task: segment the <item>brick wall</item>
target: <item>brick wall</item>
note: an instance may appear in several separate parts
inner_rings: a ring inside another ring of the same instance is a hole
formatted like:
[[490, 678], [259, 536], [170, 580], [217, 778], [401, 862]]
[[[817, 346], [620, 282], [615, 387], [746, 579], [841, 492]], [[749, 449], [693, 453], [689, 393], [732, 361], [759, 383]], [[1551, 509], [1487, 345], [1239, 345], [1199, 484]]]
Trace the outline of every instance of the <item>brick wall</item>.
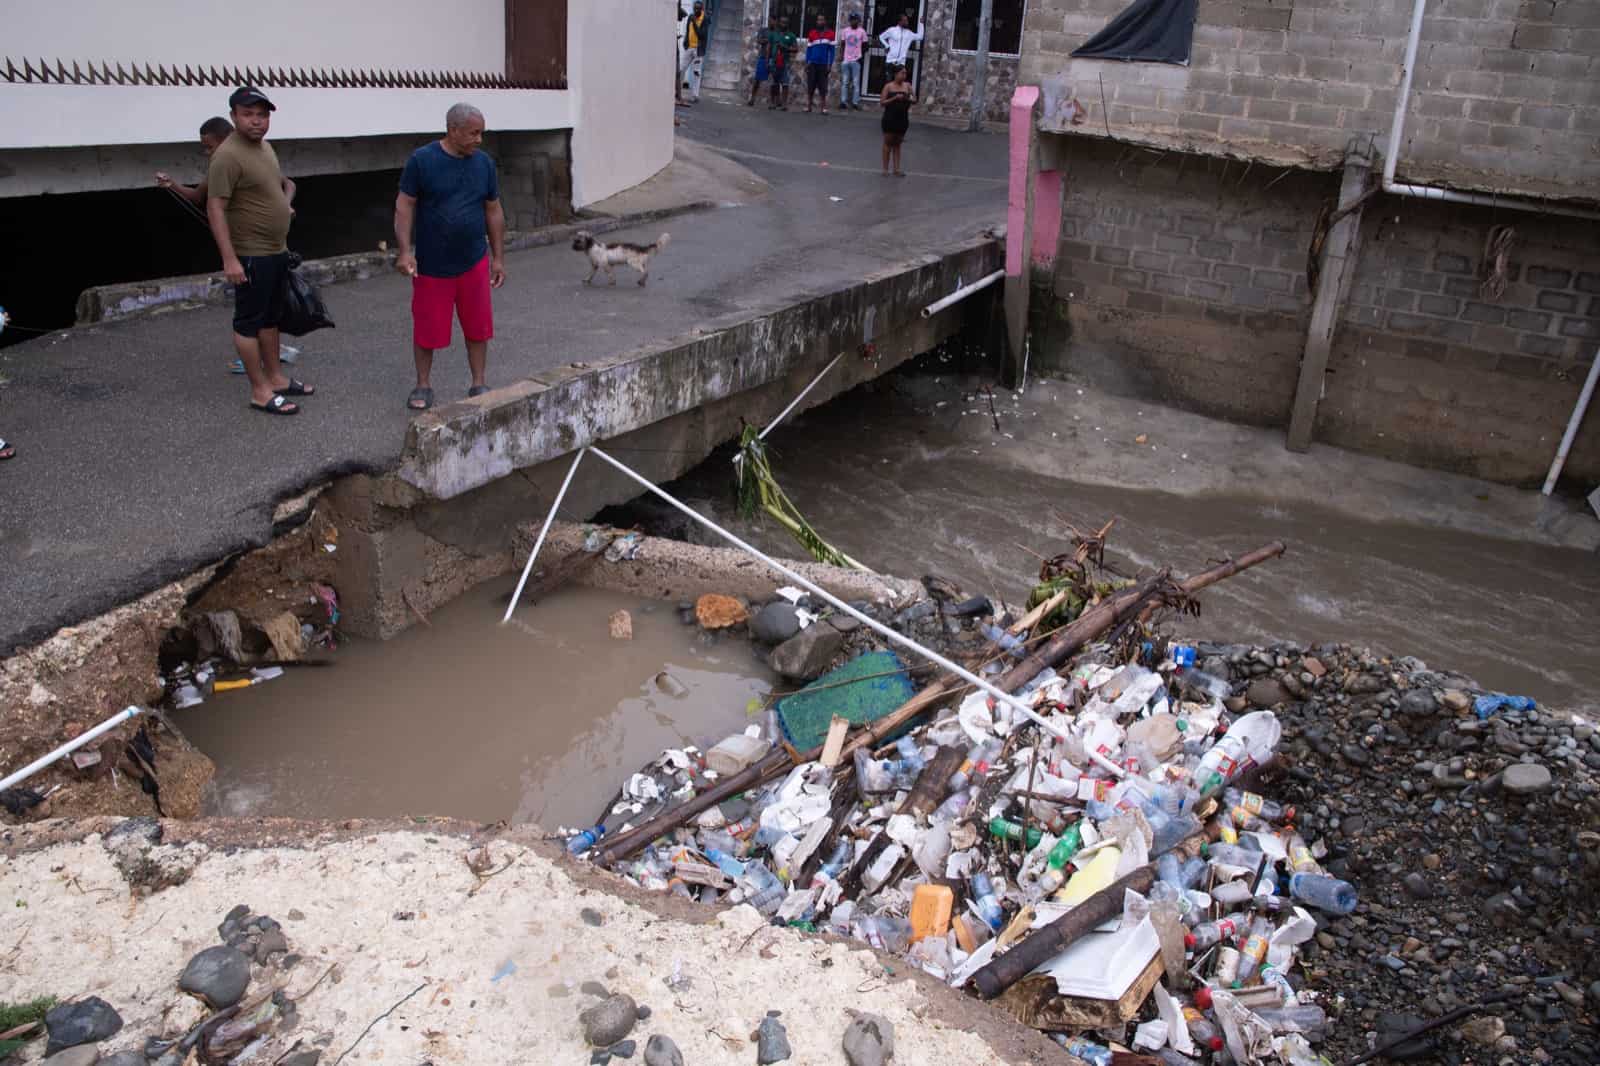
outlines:
[[[1410, 201], [1385, 201], [1363, 219], [1363, 248], [1331, 357], [1316, 433], [1319, 440], [1502, 481], [1536, 484], [1543, 478], [1600, 338], [1600, 225]], [[1515, 227], [1505, 288], [1497, 297], [1484, 290], [1482, 276], [1486, 237], [1496, 222]], [[1570, 457], [1568, 469], [1574, 480], [1600, 480], [1600, 420], [1591, 416]]]
[[[1364, 212], [1361, 249], [1334, 342], [1315, 429], [1317, 441], [1518, 485], [1541, 482], [1600, 339], [1600, 225], [1421, 201], [1379, 197]], [[1049, 298], [1039, 301], [1034, 323], [1036, 349], [1045, 369], [1072, 371], [1112, 391], [1254, 424], [1287, 426], [1311, 309], [1305, 269], [1317, 213], [1337, 192], [1337, 177], [1308, 170], [1283, 171], [1232, 161], [1078, 138], [1068, 159], [1063, 222]], [[1600, 419], [1591, 415], [1568, 460], [1567, 475], [1574, 487], [1591, 488], [1600, 478]], [[1489, 229], [1499, 223], [1515, 227], [1504, 289], [1497, 297], [1483, 290], [1483, 262]]]
[[1046, 365], [1087, 375], [1107, 388], [1236, 420], [1269, 425], [1284, 423], [1291, 403], [1310, 310], [1305, 275], [1306, 255], [1318, 206], [1337, 190], [1333, 177], [1311, 172], [1291, 172], [1267, 189], [1277, 173], [1210, 158], [1157, 153], [1084, 140], [1074, 145], [1054, 277], [1054, 313], [1041, 324]]
[[[1048, 110], [1075, 96], [1089, 113], [1084, 128], [1100, 131], [1108, 121], [1114, 137], [1285, 162], [1332, 166], [1353, 138], [1373, 138], [1384, 147], [1392, 118], [1410, 16], [1406, 0], [1200, 0], [1190, 67], [1071, 59], [1068, 54], [1125, 7], [1127, 0], [1033, 0], [1025, 17], [1021, 82], [1045, 85]], [[1401, 161], [1402, 178], [1537, 195], [1594, 196], [1600, 175], [1600, 3], [1594, 0], [1431, 0], [1423, 30]]]

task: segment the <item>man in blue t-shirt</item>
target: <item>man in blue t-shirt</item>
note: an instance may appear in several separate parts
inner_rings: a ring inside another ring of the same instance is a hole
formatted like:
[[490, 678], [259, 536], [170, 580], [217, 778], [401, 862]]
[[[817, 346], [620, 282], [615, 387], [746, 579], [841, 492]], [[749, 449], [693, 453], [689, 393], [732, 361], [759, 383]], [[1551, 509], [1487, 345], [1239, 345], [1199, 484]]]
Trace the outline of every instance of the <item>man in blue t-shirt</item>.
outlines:
[[478, 109], [462, 102], [448, 109], [445, 136], [412, 153], [401, 175], [395, 213], [398, 270], [413, 279], [414, 354], [417, 382], [406, 403], [417, 412], [432, 407], [431, 369], [434, 351], [451, 345], [452, 317], [459, 316], [466, 343], [471, 380], [469, 398], [489, 391], [485, 383], [487, 344], [494, 334], [490, 290], [504, 284], [504, 218], [494, 161], [480, 150], [486, 121]]

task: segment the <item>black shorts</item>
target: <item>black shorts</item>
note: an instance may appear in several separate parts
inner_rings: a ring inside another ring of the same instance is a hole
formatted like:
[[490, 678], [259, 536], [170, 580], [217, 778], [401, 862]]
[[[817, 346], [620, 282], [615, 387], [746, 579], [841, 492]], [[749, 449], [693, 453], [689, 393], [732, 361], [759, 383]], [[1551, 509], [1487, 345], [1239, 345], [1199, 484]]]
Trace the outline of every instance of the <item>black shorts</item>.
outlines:
[[290, 258], [288, 251], [273, 255], [240, 257], [246, 276], [246, 283], [235, 288], [235, 309], [232, 330], [241, 337], [255, 338], [261, 329], [276, 328], [282, 319], [284, 304], [283, 296]]
[[808, 94], [818, 92], [826, 93], [827, 89], [830, 67], [822, 64], [807, 64], [807, 82]]

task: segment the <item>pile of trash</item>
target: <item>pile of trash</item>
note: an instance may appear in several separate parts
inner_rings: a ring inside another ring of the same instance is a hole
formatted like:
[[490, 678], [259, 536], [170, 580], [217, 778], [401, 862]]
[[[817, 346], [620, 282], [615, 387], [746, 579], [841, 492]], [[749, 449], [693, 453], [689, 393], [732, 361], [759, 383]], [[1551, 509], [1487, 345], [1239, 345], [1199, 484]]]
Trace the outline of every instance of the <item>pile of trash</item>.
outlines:
[[[1357, 889], [1320, 866], [1323, 849], [1295, 830], [1295, 811], [1258, 790], [1272, 768], [1282, 731], [1273, 711], [1232, 712], [1230, 682], [1198, 669], [1194, 648], [1169, 643], [1135, 616], [1103, 642], [1086, 646], [1071, 661], [1037, 671], [1006, 700], [976, 686], [913, 728], [914, 715], [878, 737], [869, 723], [834, 718], [818, 756], [802, 761], [783, 710], [706, 750], [674, 749], [628, 780], [613, 810], [642, 821], [755, 774], [751, 787], [686, 818], [634, 851], [603, 821], [568, 838], [571, 854], [593, 854], [642, 887], [704, 902], [747, 903], [774, 922], [856, 939], [891, 953], [952, 986], [970, 988], [1051, 1036], [1086, 1063], [1111, 1063], [1114, 1050], [1134, 1049], [1162, 1062], [1320, 1063], [1313, 1047], [1338, 1011], [1292, 976], [1298, 948], [1317, 932], [1315, 912], [1348, 915], [1357, 905]], [[1071, 598], [1059, 580], [1020, 623], [1003, 610], [972, 623], [989, 637], [988, 680], [1012, 676], [1049, 635], [1112, 593], [1114, 585], [1090, 583], [1081, 565]], [[849, 688], [835, 678], [848, 664], [803, 691]], [[1064, 618], [1054, 612], [1068, 598], [1078, 599]]]

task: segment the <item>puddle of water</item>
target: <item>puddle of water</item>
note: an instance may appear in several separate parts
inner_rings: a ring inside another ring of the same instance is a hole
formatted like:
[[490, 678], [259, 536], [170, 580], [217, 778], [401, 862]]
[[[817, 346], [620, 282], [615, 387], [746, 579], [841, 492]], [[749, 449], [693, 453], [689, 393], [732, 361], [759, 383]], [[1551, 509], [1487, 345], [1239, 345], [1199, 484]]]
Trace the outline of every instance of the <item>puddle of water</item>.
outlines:
[[[1421, 527], [1366, 521], [1302, 502], [1241, 495], [1186, 496], [1073, 482], [1074, 445], [1018, 427], [1015, 441], [974, 432], [975, 419], [933, 418], [890, 390], [858, 390], [781, 427], [769, 439], [777, 480], [824, 538], [868, 565], [904, 576], [938, 573], [959, 580], [967, 591], [1022, 599], [1039, 563], [1029, 550], [1048, 554], [1068, 550], [1067, 529], [1052, 511], [1086, 531], [1117, 515], [1107, 560], [1129, 572], [1171, 563], [1180, 575], [1278, 538], [1290, 545], [1285, 557], [1217, 585], [1203, 594], [1203, 617], [1182, 622], [1179, 630], [1218, 641], [1346, 642], [1422, 659], [1434, 668], [1458, 671], [1488, 687], [1531, 696], [1561, 709], [1600, 712], [1600, 565], [1592, 554]], [[726, 458], [718, 456], [675, 485], [681, 497], [710, 502], [721, 522], [758, 546], [780, 555], [798, 555], [800, 548], [774, 524], [748, 523], [735, 515]], [[1063, 418], [1046, 395], [1029, 392], [1043, 425]]]
[[[292, 669], [274, 681], [222, 695], [180, 714], [179, 726], [219, 767], [207, 814], [338, 818], [433, 814], [479, 821], [535, 822], [547, 828], [593, 823], [626, 775], [667, 748], [690, 743], [706, 746], [747, 725], [746, 703], [770, 691], [774, 678], [742, 639], [703, 643], [697, 628], [680, 623], [674, 605], [570, 586], [519, 612], [511, 626], [499, 625], [505, 597], [515, 583], [509, 579], [484, 585], [431, 615], [432, 627], [418, 626], [385, 643], [352, 640], [340, 649], [331, 667]], [[608, 637], [608, 617], [619, 608], [631, 612], [634, 639], [622, 642]], [[665, 669], [688, 691], [676, 696], [662, 690], [655, 677]]]

